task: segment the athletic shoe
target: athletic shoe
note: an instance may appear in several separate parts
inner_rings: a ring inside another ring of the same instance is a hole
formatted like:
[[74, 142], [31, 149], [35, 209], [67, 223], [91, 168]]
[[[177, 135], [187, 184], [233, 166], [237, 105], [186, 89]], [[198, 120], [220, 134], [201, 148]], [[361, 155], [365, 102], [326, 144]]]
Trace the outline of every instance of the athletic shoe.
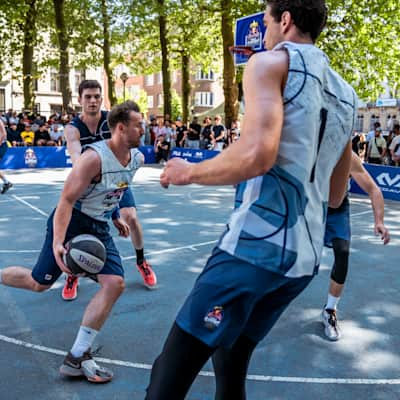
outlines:
[[74, 276], [70, 275], [66, 278], [65, 284], [62, 291], [62, 298], [67, 301], [69, 301], [73, 300], [77, 298], [78, 278]]
[[6, 182], [8, 183], [4, 183], [1, 190], [1, 194], [3, 194], [7, 192], [13, 185], [11, 182]]
[[339, 329], [338, 324], [336, 313], [336, 310], [330, 309], [326, 309], [324, 308], [322, 312], [322, 321], [325, 328], [324, 331], [325, 335], [328, 339], [332, 341], [336, 341], [340, 339], [341, 334]]
[[89, 348], [81, 357], [75, 357], [69, 352], [65, 358], [63, 363], [60, 369], [60, 373], [67, 376], [72, 377], [85, 377], [89, 382], [98, 383], [105, 383], [110, 381], [113, 377], [112, 371], [98, 365], [93, 358]]
[[142, 276], [144, 283], [145, 286], [149, 289], [155, 289], [157, 286], [157, 279], [155, 274], [151, 267], [151, 265], [145, 260], [143, 260], [141, 264], [136, 264], [138, 270]]

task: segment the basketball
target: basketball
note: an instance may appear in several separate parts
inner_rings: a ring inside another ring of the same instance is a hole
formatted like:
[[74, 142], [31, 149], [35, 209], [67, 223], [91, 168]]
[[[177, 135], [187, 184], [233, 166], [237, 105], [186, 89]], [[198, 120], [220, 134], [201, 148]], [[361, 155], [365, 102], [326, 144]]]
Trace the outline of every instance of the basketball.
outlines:
[[67, 252], [64, 257], [64, 262], [74, 275], [80, 275], [84, 274], [95, 275], [101, 272], [106, 259], [106, 249], [102, 242], [95, 236], [88, 234], [83, 234], [75, 237], [68, 241], [65, 246], [67, 250]]

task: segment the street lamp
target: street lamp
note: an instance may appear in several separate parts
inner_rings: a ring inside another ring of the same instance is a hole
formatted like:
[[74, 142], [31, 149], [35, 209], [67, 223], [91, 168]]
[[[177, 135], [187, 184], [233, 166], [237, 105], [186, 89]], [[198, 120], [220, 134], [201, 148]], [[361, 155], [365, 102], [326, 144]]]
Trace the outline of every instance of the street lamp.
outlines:
[[128, 74], [124, 72], [120, 75], [120, 78], [123, 84], [123, 99], [125, 103], [125, 93], [126, 83], [128, 79]]

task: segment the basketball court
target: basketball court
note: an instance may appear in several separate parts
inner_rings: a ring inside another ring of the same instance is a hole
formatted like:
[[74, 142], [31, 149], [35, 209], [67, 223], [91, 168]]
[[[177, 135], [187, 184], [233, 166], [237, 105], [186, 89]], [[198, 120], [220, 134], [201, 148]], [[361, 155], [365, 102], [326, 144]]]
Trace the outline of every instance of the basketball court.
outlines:
[[[161, 169], [155, 166], [142, 168], [135, 178], [134, 192], [145, 237], [145, 254], [158, 275], [159, 289], [151, 292], [145, 288], [135, 267], [135, 258], [130, 240], [117, 237], [117, 231], [112, 229], [123, 259], [126, 276], [126, 288], [97, 339], [96, 346], [101, 348], [97, 359], [115, 372], [114, 381], [105, 385], [93, 385], [84, 380], [70, 380], [59, 376], [58, 369], [75, 338], [84, 308], [96, 290], [96, 284], [87, 279], [81, 279], [78, 299], [68, 303], [61, 299], [62, 278], [47, 292], [40, 294], [0, 286], [0, 374], [1, 400], [79, 400], [83, 399], [110, 400], [139, 400], [144, 398], [152, 363], [158, 354], [176, 314], [202, 268], [225, 225], [233, 203], [233, 187], [204, 187], [196, 185], [163, 189], [157, 182]], [[391, 243], [385, 248], [373, 234], [373, 214], [367, 198], [363, 196], [351, 196], [352, 239], [349, 275], [344, 294], [339, 306], [339, 319], [343, 337], [339, 342], [331, 342], [324, 338], [320, 314], [325, 301], [333, 257], [330, 250], [325, 249], [319, 274], [282, 317], [269, 335], [256, 349], [249, 368], [247, 391], [249, 400], [284, 400], [329, 399], [400, 400], [400, 279], [398, 258], [400, 241], [400, 203], [387, 200], [385, 221], [391, 232]], [[6, 173], [15, 186], [0, 198], [0, 268], [11, 265], [33, 266], [43, 242], [47, 217], [56, 204], [68, 170], [19, 170]], [[214, 382], [211, 364], [207, 363], [186, 398], [190, 400], [212, 400], [214, 396]]]

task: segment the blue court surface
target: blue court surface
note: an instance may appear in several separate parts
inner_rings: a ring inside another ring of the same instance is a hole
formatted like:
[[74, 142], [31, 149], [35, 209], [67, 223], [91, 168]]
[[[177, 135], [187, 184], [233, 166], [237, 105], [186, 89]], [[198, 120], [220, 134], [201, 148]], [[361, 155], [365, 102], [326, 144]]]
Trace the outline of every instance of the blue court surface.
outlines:
[[[97, 339], [96, 347], [102, 346], [97, 359], [115, 372], [114, 380], [106, 385], [91, 384], [84, 380], [69, 380], [60, 376], [58, 369], [75, 338], [85, 306], [96, 291], [96, 284], [87, 279], [81, 279], [78, 298], [72, 302], [64, 302], [60, 297], [63, 277], [49, 291], [39, 294], [0, 285], [0, 399], [5, 400], [64, 400], [103, 399], [108, 400], [143, 399], [149, 379], [151, 365], [158, 354], [178, 310], [193, 284], [224, 227], [232, 206], [234, 192], [232, 187], [205, 187], [197, 186], [161, 188], [158, 179], [161, 168], [152, 166], [141, 169], [135, 178], [134, 192], [145, 237], [145, 252], [158, 276], [159, 289], [151, 292], [145, 288], [135, 267], [135, 259], [130, 240], [119, 238], [113, 229], [116, 243], [123, 257], [126, 274], [126, 288]], [[400, 203], [386, 201], [386, 223], [391, 231], [392, 242], [385, 248], [373, 233], [373, 215], [367, 197], [351, 196], [352, 238], [350, 268], [347, 285], [339, 307], [339, 319], [343, 337], [339, 342], [331, 342], [324, 338], [320, 315], [326, 297], [332, 258], [331, 250], [325, 249], [319, 274], [310, 285], [291, 305], [268, 336], [258, 346], [251, 361], [247, 383], [248, 400], [295, 400], [324, 399], [400, 400], [400, 272], [399, 268], [400, 220]], [[33, 266], [43, 241], [47, 216], [56, 204], [68, 170], [7, 171], [15, 187], [0, 197], [0, 268], [11, 265]], [[207, 363], [196, 380], [187, 398], [191, 400], [214, 400], [214, 381], [211, 364]]]

